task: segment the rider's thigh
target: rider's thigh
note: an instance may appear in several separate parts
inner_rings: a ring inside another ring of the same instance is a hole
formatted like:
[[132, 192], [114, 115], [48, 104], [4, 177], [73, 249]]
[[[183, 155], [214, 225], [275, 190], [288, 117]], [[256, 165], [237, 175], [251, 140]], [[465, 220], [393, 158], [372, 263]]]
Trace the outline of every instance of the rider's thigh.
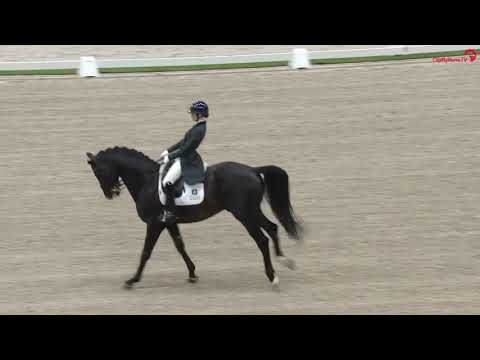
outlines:
[[178, 180], [181, 175], [181, 164], [180, 159], [176, 159], [168, 171], [168, 172], [164, 178], [163, 182], [163, 186], [164, 185], [169, 182], [173, 184], [176, 180]]

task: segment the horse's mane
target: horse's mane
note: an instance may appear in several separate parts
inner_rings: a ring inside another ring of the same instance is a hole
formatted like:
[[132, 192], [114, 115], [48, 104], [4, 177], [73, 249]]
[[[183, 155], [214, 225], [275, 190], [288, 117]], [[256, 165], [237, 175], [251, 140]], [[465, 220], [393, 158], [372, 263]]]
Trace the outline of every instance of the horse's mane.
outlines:
[[137, 150], [125, 147], [114, 146], [116, 147], [106, 149], [99, 152], [96, 156], [98, 159], [107, 158], [118, 158], [122, 157], [128, 160], [133, 160], [132, 165], [135, 165], [135, 167], [142, 166], [145, 170], [149, 170], [154, 169], [159, 167], [158, 163], [143, 153]]

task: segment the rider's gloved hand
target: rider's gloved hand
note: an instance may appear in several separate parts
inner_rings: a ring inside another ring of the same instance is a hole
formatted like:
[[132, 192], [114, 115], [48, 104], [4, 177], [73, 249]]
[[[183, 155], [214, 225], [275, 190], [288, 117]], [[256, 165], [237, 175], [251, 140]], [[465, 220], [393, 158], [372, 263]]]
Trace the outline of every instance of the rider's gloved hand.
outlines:
[[160, 159], [157, 161], [160, 163], [167, 163], [169, 159], [168, 158], [168, 154], [169, 154], [168, 150], [165, 150], [161, 155]]

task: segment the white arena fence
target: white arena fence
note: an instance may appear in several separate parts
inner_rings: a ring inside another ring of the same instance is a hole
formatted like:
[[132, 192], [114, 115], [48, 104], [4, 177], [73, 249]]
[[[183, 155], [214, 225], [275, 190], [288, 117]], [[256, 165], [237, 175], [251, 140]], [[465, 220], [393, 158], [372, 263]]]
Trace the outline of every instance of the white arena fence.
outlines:
[[[277, 53], [263, 53], [239, 55], [220, 55], [214, 56], [180, 57], [154, 58], [136, 58], [119, 59], [97, 58], [97, 63], [99, 68], [121, 68], [183, 66], [200, 65], [233, 64], [266, 62], [289, 61], [292, 56], [292, 52], [281, 52]], [[374, 56], [402, 55], [465, 50], [470, 48], [479, 49], [480, 45], [395, 45], [391, 46], [349, 49], [321, 50], [308, 51], [311, 60], [334, 59]], [[74, 60], [25, 61], [0, 62], [0, 71], [39, 70], [70, 69], [79, 69], [80, 59]]]

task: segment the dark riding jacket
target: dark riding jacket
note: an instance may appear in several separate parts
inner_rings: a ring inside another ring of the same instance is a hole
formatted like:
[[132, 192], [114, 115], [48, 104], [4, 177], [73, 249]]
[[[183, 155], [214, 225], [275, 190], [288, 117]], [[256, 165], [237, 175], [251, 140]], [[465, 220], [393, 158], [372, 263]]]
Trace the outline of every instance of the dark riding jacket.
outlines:
[[180, 157], [182, 170], [182, 174], [186, 183], [192, 185], [196, 183], [203, 182], [204, 178], [204, 165], [200, 156], [196, 150], [200, 145], [206, 134], [206, 122], [201, 122], [194, 125], [191, 129], [187, 131], [183, 139], [174, 145], [167, 149], [169, 154], [168, 155], [170, 162]]

